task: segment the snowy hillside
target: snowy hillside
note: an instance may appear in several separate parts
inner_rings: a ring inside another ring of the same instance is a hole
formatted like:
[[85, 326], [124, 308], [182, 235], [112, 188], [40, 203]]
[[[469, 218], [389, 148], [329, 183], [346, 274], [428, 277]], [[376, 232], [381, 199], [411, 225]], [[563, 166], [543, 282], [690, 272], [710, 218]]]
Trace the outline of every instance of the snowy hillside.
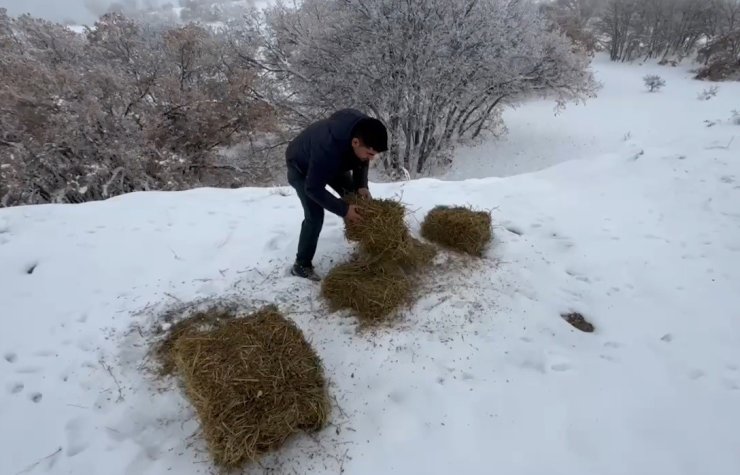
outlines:
[[[213, 474], [192, 410], [179, 392], [147, 374], [147, 332], [162, 313], [199, 299], [234, 299], [251, 306], [273, 301], [302, 328], [323, 360], [335, 402], [330, 427], [314, 437], [296, 438], [287, 448], [249, 473], [373, 474], [506, 474], [620, 475], [691, 474], [734, 475], [740, 472], [740, 293], [740, 136], [740, 127], [729, 122], [731, 109], [740, 108], [738, 84], [722, 85], [717, 98], [700, 103], [695, 94], [708, 85], [688, 80], [686, 71], [659, 68], [669, 84], [658, 94], [643, 93], [644, 68], [599, 64], [599, 79], [606, 83], [602, 97], [553, 120], [550, 103], [530, 103], [509, 116], [510, 138], [462, 152], [460, 178], [529, 171], [574, 158], [539, 172], [508, 177], [444, 181], [428, 179], [372, 187], [376, 197], [401, 196], [413, 213], [409, 221], [415, 233], [424, 214], [436, 204], [469, 204], [494, 211], [495, 242], [483, 261], [446, 255], [428, 276], [423, 294], [393, 328], [358, 334], [353, 319], [326, 311], [315, 284], [288, 276], [303, 212], [290, 189], [195, 190], [181, 193], [140, 193], [83, 205], [22, 207], [0, 210], [0, 304], [4, 325], [0, 337], [0, 456], [2, 474]], [[328, 215], [315, 264], [321, 274], [351, 252], [339, 220]], [[559, 316], [567, 312], [581, 312], [597, 327], [594, 334], [579, 333]]]
[[[683, 142], [692, 142], [701, 138], [706, 141], [702, 146], [713, 146], [712, 140], [725, 140], [724, 145], [735, 135], [740, 142], [740, 128], [711, 133], [705, 129], [707, 122], [729, 121], [733, 109], [740, 110], [740, 83], [709, 83], [692, 79], [695, 74], [686, 67], [670, 68], [649, 63], [642, 65], [609, 62], [607, 56], [596, 56], [593, 67], [595, 76], [603, 85], [596, 98], [579, 105], [569, 104], [566, 109], [556, 112], [554, 101], [533, 101], [503, 114], [509, 131], [493, 147], [460, 148], [455, 167], [445, 174], [445, 178], [455, 180], [485, 176], [508, 176], [540, 170], [561, 162], [577, 159], [591, 160], [606, 155], [628, 154], [646, 147], [662, 148], [669, 153], [675, 148], [680, 148]], [[666, 80], [666, 87], [658, 93], [649, 94], [641, 79], [648, 74], [658, 74]], [[697, 96], [714, 85], [720, 87], [717, 96], [707, 101], [698, 101]]]

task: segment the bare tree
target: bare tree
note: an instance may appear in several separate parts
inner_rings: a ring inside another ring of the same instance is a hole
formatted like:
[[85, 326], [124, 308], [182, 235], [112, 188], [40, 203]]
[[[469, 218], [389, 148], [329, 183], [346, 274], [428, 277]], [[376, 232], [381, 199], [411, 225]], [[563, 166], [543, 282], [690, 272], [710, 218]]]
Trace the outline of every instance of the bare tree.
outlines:
[[[248, 67], [224, 37], [195, 25], [167, 27], [142, 24], [115, 13], [104, 15], [84, 37], [73, 33], [62, 26], [25, 16], [12, 20], [0, 9], [0, 70], [3, 86], [0, 91], [0, 203], [5, 206], [22, 203], [77, 202], [104, 198], [131, 191], [155, 189], [181, 189], [200, 185], [239, 186], [251, 182], [250, 156], [224, 163], [221, 150], [248, 139], [256, 131], [267, 132], [274, 128], [274, 112], [258, 94], [260, 77], [254, 67]], [[245, 42], [241, 51], [250, 49]]]

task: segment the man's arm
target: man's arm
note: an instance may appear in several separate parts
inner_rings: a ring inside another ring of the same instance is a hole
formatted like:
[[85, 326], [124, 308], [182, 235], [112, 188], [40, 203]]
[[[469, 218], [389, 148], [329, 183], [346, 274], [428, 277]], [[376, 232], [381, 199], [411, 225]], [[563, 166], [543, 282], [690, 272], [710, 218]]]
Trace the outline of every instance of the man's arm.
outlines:
[[328, 169], [320, 160], [316, 160], [317, 156], [314, 155], [315, 151], [312, 150], [312, 156], [309, 162], [309, 166], [305, 183], [305, 190], [308, 197], [316, 202], [325, 209], [343, 218], [347, 215], [349, 205], [342, 200], [337, 198], [328, 191], [326, 187], [330, 179], [331, 169]]
[[368, 162], [362, 162], [361, 164], [353, 169], [353, 183], [355, 191], [363, 188], [368, 189], [368, 171], [369, 167]]

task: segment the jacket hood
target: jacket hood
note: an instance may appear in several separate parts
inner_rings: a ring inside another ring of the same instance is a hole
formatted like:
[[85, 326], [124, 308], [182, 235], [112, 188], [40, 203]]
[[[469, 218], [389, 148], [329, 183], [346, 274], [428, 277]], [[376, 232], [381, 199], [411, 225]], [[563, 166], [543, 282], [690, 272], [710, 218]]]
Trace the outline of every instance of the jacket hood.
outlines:
[[343, 109], [332, 114], [329, 118], [329, 131], [333, 138], [339, 141], [345, 141], [350, 144], [352, 132], [359, 121], [369, 117], [367, 115], [355, 109]]

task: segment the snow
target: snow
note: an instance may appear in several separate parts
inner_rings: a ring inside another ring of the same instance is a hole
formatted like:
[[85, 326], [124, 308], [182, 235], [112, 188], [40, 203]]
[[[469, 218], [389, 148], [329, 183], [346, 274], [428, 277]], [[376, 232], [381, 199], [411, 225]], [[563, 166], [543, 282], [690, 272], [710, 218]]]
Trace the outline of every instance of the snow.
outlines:
[[[644, 68], [598, 64], [605, 87], [601, 97], [552, 119], [549, 104], [533, 101], [509, 116], [510, 137], [460, 154], [463, 181], [428, 179], [372, 186], [376, 197], [401, 196], [413, 212], [408, 221], [415, 233], [426, 212], [437, 204], [468, 204], [493, 210], [496, 242], [480, 262], [445, 253], [428, 277], [419, 299], [392, 328], [361, 334], [347, 314], [327, 312], [315, 284], [288, 277], [302, 213], [290, 188], [224, 190], [202, 189], [178, 193], [136, 193], [90, 204], [22, 207], [0, 210], [0, 302], [5, 325], [0, 333], [0, 453], [4, 473], [212, 474], [193, 412], [174, 383], [158, 382], [144, 370], [147, 360], [147, 332], [163, 313], [195, 301], [230, 298], [250, 307], [273, 301], [304, 330], [323, 360], [335, 403], [330, 427], [313, 437], [298, 437], [263, 465], [280, 473], [363, 474], [697, 474], [740, 474], [737, 428], [740, 424], [740, 208], [739, 129], [729, 119], [740, 92], [737, 84], [722, 84], [717, 98], [698, 102], [696, 93], [708, 85], [688, 80], [686, 72], [661, 68], [668, 85], [658, 94], [643, 93]], [[337, 217], [327, 216], [315, 265], [321, 274], [351, 252]], [[594, 335], [577, 332], [558, 315], [580, 311], [597, 327]], [[478, 178], [486, 174], [515, 175], [503, 178]], [[704, 120], [721, 121], [707, 128]]]
[[86, 34], [86, 27], [83, 25], [68, 25], [67, 28], [72, 31], [78, 34]]
[[[720, 83], [717, 97], [700, 104], [696, 97], [704, 90], [715, 84], [690, 79], [694, 76], [687, 66], [667, 67], [649, 63], [642, 65], [610, 62], [606, 56], [597, 56], [594, 62], [595, 78], [604, 84], [596, 99], [590, 99], [584, 104], [568, 104], [565, 110], [557, 111], [554, 101], [532, 101], [504, 113], [504, 119], [509, 132], [498, 140], [481, 147], [463, 147], [458, 151], [455, 167], [444, 174], [444, 179], [457, 180], [487, 176], [508, 176], [540, 170], [565, 161], [577, 159], [592, 159], [605, 154], [625, 153], [644, 145], [671, 148], [679, 141], [686, 139], [686, 133], [699, 134], [704, 120], [728, 120], [732, 110], [740, 108], [740, 83]], [[645, 87], [643, 77], [650, 74], [657, 74], [667, 81], [665, 88], [659, 92], [650, 94]], [[724, 134], [732, 137], [732, 131]]]

